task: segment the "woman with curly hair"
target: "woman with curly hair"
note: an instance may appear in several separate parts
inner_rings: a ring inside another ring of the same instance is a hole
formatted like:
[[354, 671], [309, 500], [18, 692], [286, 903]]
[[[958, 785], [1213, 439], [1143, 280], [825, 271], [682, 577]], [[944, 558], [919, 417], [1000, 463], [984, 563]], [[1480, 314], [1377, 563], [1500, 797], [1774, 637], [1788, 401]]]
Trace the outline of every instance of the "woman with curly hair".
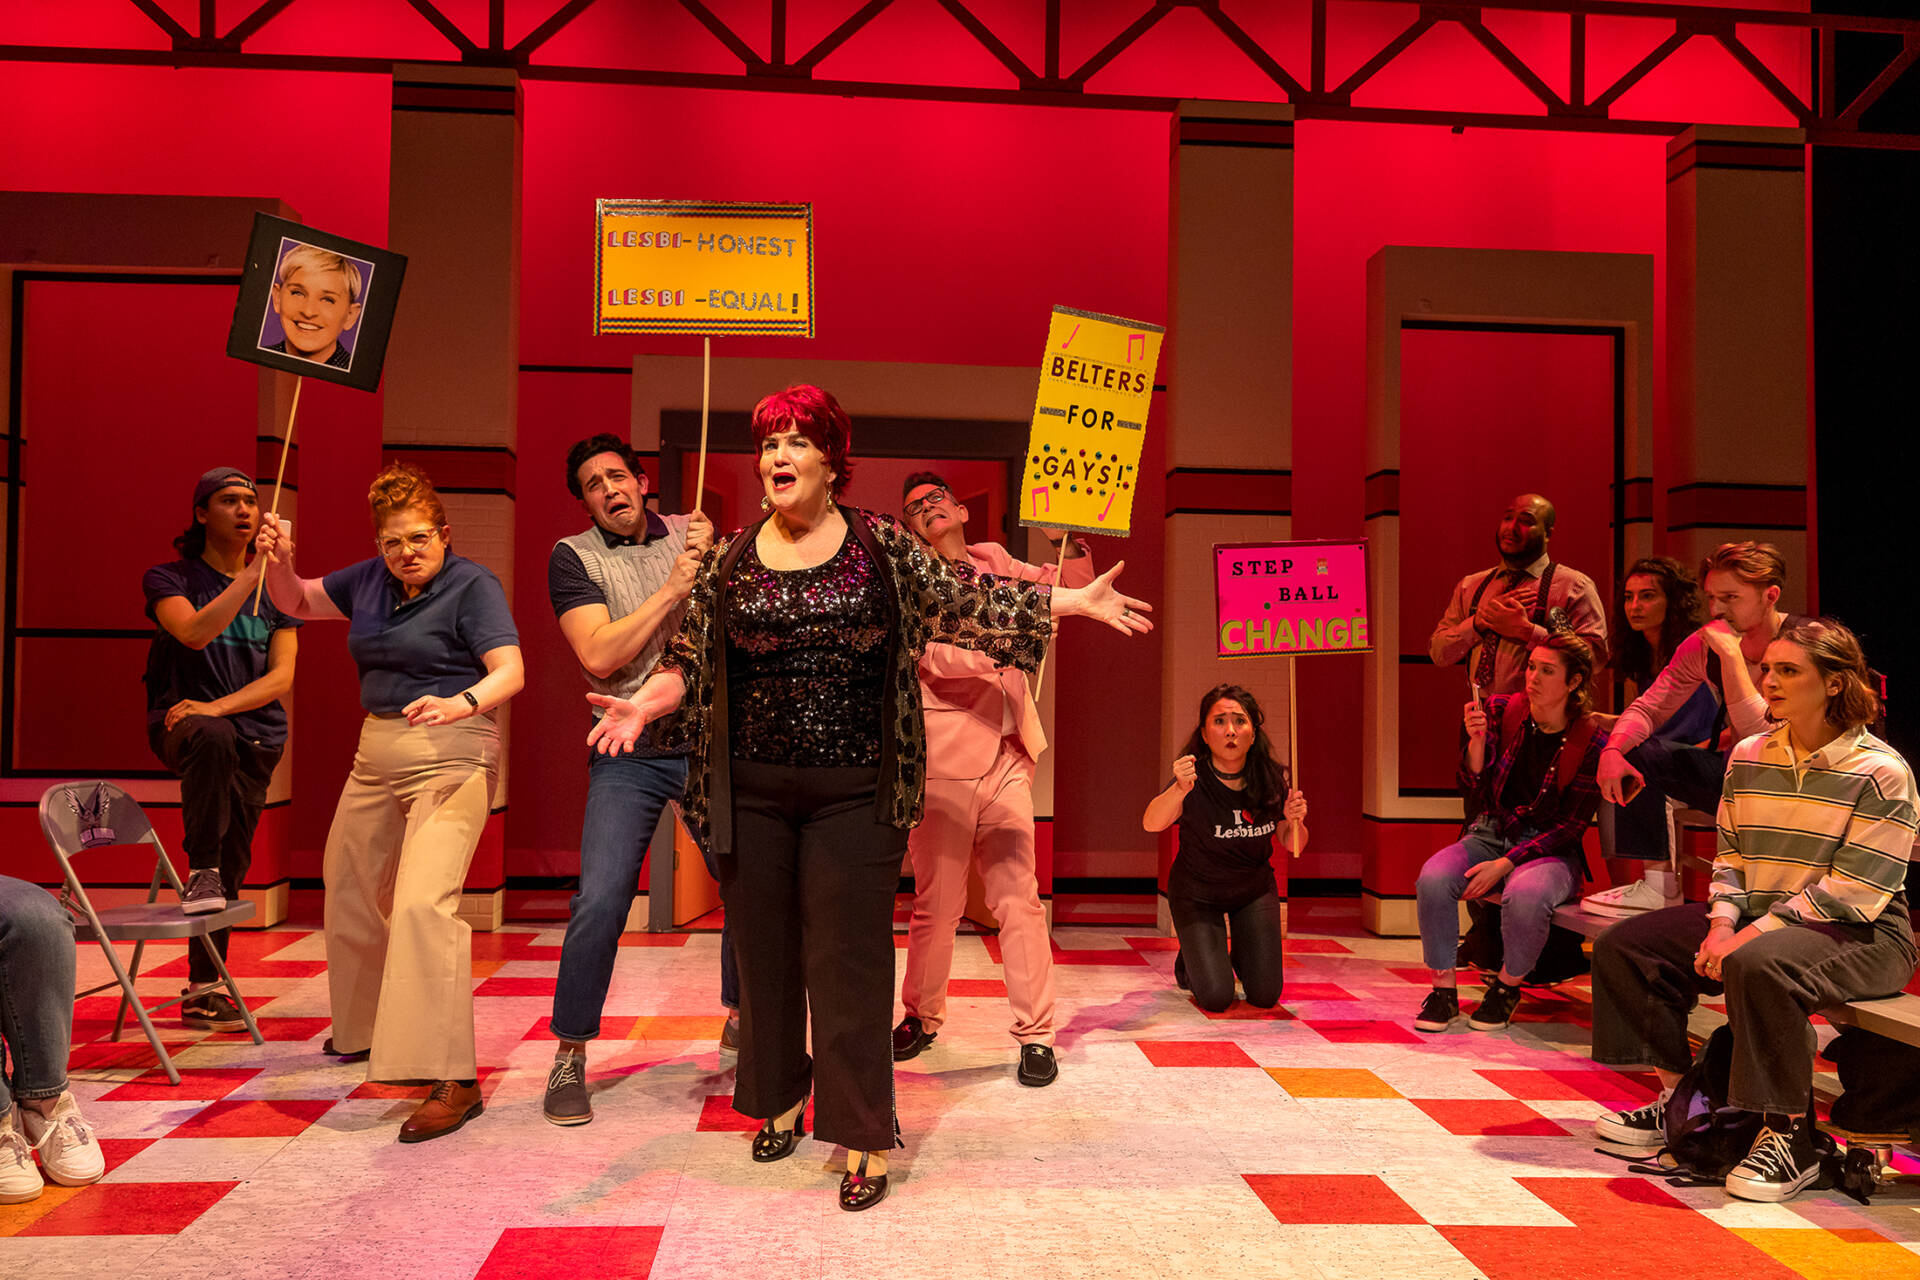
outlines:
[[1236, 975], [1250, 1005], [1268, 1009], [1278, 1003], [1284, 983], [1278, 882], [1271, 864], [1274, 838], [1281, 822], [1299, 822], [1301, 848], [1305, 842], [1306, 797], [1290, 787], [1290, 772], [1275, 759], [1264, 725], [1264, 712], [1251, 692], [1228, 682], [1212, 687], [1201, 699], [1198, 723], [1173, 766], [1172, 783], [1148, 804], [1142, 827], [1156, 833], [1178, 822], [1179, 845], [1168, 879], [1168, 904], [1180, 946], [1175, 976], [1203, 1009], [1219, 1013], [1233, 1004]]
[[828, 392], [801, 384], [761, 400], [751, 418], [765, 517], [714, 545], [703, 560], [680, 632], [652, 675], [630, 699], [588, 695], [605, 713], [588, 738], [603, 753], [626, 752], [648, 722], [662, 718], [667, 739], [691, 739], [684, 817], [718, 858], [723, 902], [734, 925], [743, 1017], [734, 1109], [764, 1123], [752, 1146], [755, 1161], [778, 1161], [794, 1151], [810, 1093], [816, 1104], [816, 1138], [849, 1149], [838, 1203], [849, 1212], [871, 1207], [887, 1194], [886, 1155], [899, 1142], [892, 1084], [893, 908], [908, 832], [922, 817], [926, 758], [917, 661], [929, 643], [955, 643], [1031, 673], [1046, 650], [1052, 618], [1093, 617], [1126, 634], [1149, 630], [1148, 606], [1113, 589], [1120, 564], [1081, 588], [1054, 587], [964, 570], [930, 554], [892, 517], [837, 504], [852, 474], [850, 418]]
[[453, 552], [445, 509], [427, 476], [405, 463], [393, 463], [376, 476], [369, 492], [376, 556], [314, 579], [297, 575], [290, 531], [269, 514], [259, 537], [259, 550], [271, 558], [266, 578], [276, 606], [296, 618], [349, 620], [348, 647], [359, 671], [364, 718], [354, 762], [338, 804], [325, 849], [325, 930], [333, 1025], [325, 1053], [368, 1061], [369, 1081], [433, 1081], [429, 1096], [400, 1129], [399, 1141], [418, 1142], [451, 1133], [483, 1110], [476, 1073], [469, 926], [457, 916], [462, 886], [489, 812], [499, 768], [500, 744], [494, 713], [524, 685], [522, 655], [504, 591], [492, 571]]

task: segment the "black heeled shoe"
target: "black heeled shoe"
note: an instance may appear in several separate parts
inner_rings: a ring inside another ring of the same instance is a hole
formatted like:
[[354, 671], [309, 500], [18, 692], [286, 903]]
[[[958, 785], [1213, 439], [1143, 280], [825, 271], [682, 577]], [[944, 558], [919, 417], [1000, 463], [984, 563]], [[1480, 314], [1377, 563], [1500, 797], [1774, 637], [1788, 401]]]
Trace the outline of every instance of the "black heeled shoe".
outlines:
[[858, 1170], [844, 1174], [839, 1192], [839, 1205], [844, 1211], [857, 1212], [870, 1208], [885, 1198], [889, 1190], [889, 1177], [885, 1174], [866, 1176], [870, 1153], [862, 1152]]
[[783, 1159], [792, 1154], [798, 1139], [806, 1134], [804, 1123], [807, 1099], [803, 1098], [795, 1117], [793, 1129], [787, 1130], [773, 1128], [774, 1118], [769, 1118], [755, 1135], [752, 1144], [752, 1158], [755, 1162], [768, 1163]]

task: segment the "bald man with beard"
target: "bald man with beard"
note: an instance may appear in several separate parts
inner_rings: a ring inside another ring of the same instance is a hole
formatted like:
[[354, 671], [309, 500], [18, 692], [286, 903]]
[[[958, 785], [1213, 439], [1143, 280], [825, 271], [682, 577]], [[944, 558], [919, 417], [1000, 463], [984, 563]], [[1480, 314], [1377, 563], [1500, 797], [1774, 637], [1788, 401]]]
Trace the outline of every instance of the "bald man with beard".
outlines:
[[1596, 671], [1604, 666], [1607, 650], [1606, 614], [1598, 590], [1588, 575], [1552, 561], [1548, 548], [1557, 515], [1552, 502], [1537, 493], [1523, 493], [1508, 503], [1496, 529], [1497, 566], [1468, 574], [1454, 587], [1448, 608], [1430, 637], [1429, 654], [1436, 667], [1465, 663], [1482, 696], [1522, 691], [1528, 654], [1560, 624], [1575, 633], [1592, 649]]

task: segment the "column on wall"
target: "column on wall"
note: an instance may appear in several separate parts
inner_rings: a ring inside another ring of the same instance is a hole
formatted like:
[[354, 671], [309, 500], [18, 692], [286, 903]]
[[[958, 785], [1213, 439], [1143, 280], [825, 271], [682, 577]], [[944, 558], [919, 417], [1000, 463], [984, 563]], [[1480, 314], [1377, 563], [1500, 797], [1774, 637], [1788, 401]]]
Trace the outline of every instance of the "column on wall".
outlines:
[[[408, 257], [407, 278], [390, 342], [384, 382], [383, 461], [403, 460], [419, 466], [432, 478], [446, 505], [455, 551], [492, 569], [512, 599], [522, 160], [522, 94], [516, 73], [501, 69], [400, 65], [394, 68], [389, 242], [392, 249]], [[490, 818], [468, 875], [460, 913], [475, 929], [497, 929], [503, 917], [508, 708], [498, 712], [502, 734], [501, 769]]]
[[[1211, 547], [1217, 543], [1285, 540], [1291, 537], [1292, 282], [1294, 167], [1292, 108], [1263, 104], [1185, 101], [1172, 117], [1169, 237], [1168, 343], [1161, 362], [1167, 438], [1164, 583], [1157, 618], [1166, 635], [1161, 697], [1162, 763], [1172, 760], [1195, 723], [1198, 700], [1207, 689], [1227, 679], [1242, 684], [1260, 700], [1275, 741], [1284, 739], [1288, 714], [1285, 659], [1269, 658], [1218, 659]], [[1160, 842], [1160, 927], [1168, 928], [1164, 892], [1174, 847], [1170, 831]]]
[[1809, 416], [1804, 134], [1797, 130], [1696, 126], [1675, 137], [1668, 146], [1667, 195], [1668, 427], [1663, 456], [1664, 513], [1655, 513], [1668, 552], [1693, 567], [1720, 542], [1750, 538], [1772, 542], [1783, 551], [1790, 571], [1782, 608], [1805, 609], [1812, 584], [1808, 545]]

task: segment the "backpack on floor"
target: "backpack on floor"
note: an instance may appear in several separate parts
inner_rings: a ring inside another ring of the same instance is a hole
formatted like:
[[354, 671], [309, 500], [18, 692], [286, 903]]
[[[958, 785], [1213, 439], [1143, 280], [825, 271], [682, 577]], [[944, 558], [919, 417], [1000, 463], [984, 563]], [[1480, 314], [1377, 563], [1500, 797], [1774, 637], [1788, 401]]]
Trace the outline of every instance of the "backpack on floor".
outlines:
[[[1504, 955], [1499, 906], [1478, 901], [1467, 902], [1470, 926], [1457, 947], [1456, 967], [1497, 973], [1502, 966]], [[1583, 947], [1581, 935], [1556, 924], [1550, 927], [1548, 938], [1534, 967], [1523, 979], [1522, 986], [1548, 986], [1590, 973], [1591, 962]]]

